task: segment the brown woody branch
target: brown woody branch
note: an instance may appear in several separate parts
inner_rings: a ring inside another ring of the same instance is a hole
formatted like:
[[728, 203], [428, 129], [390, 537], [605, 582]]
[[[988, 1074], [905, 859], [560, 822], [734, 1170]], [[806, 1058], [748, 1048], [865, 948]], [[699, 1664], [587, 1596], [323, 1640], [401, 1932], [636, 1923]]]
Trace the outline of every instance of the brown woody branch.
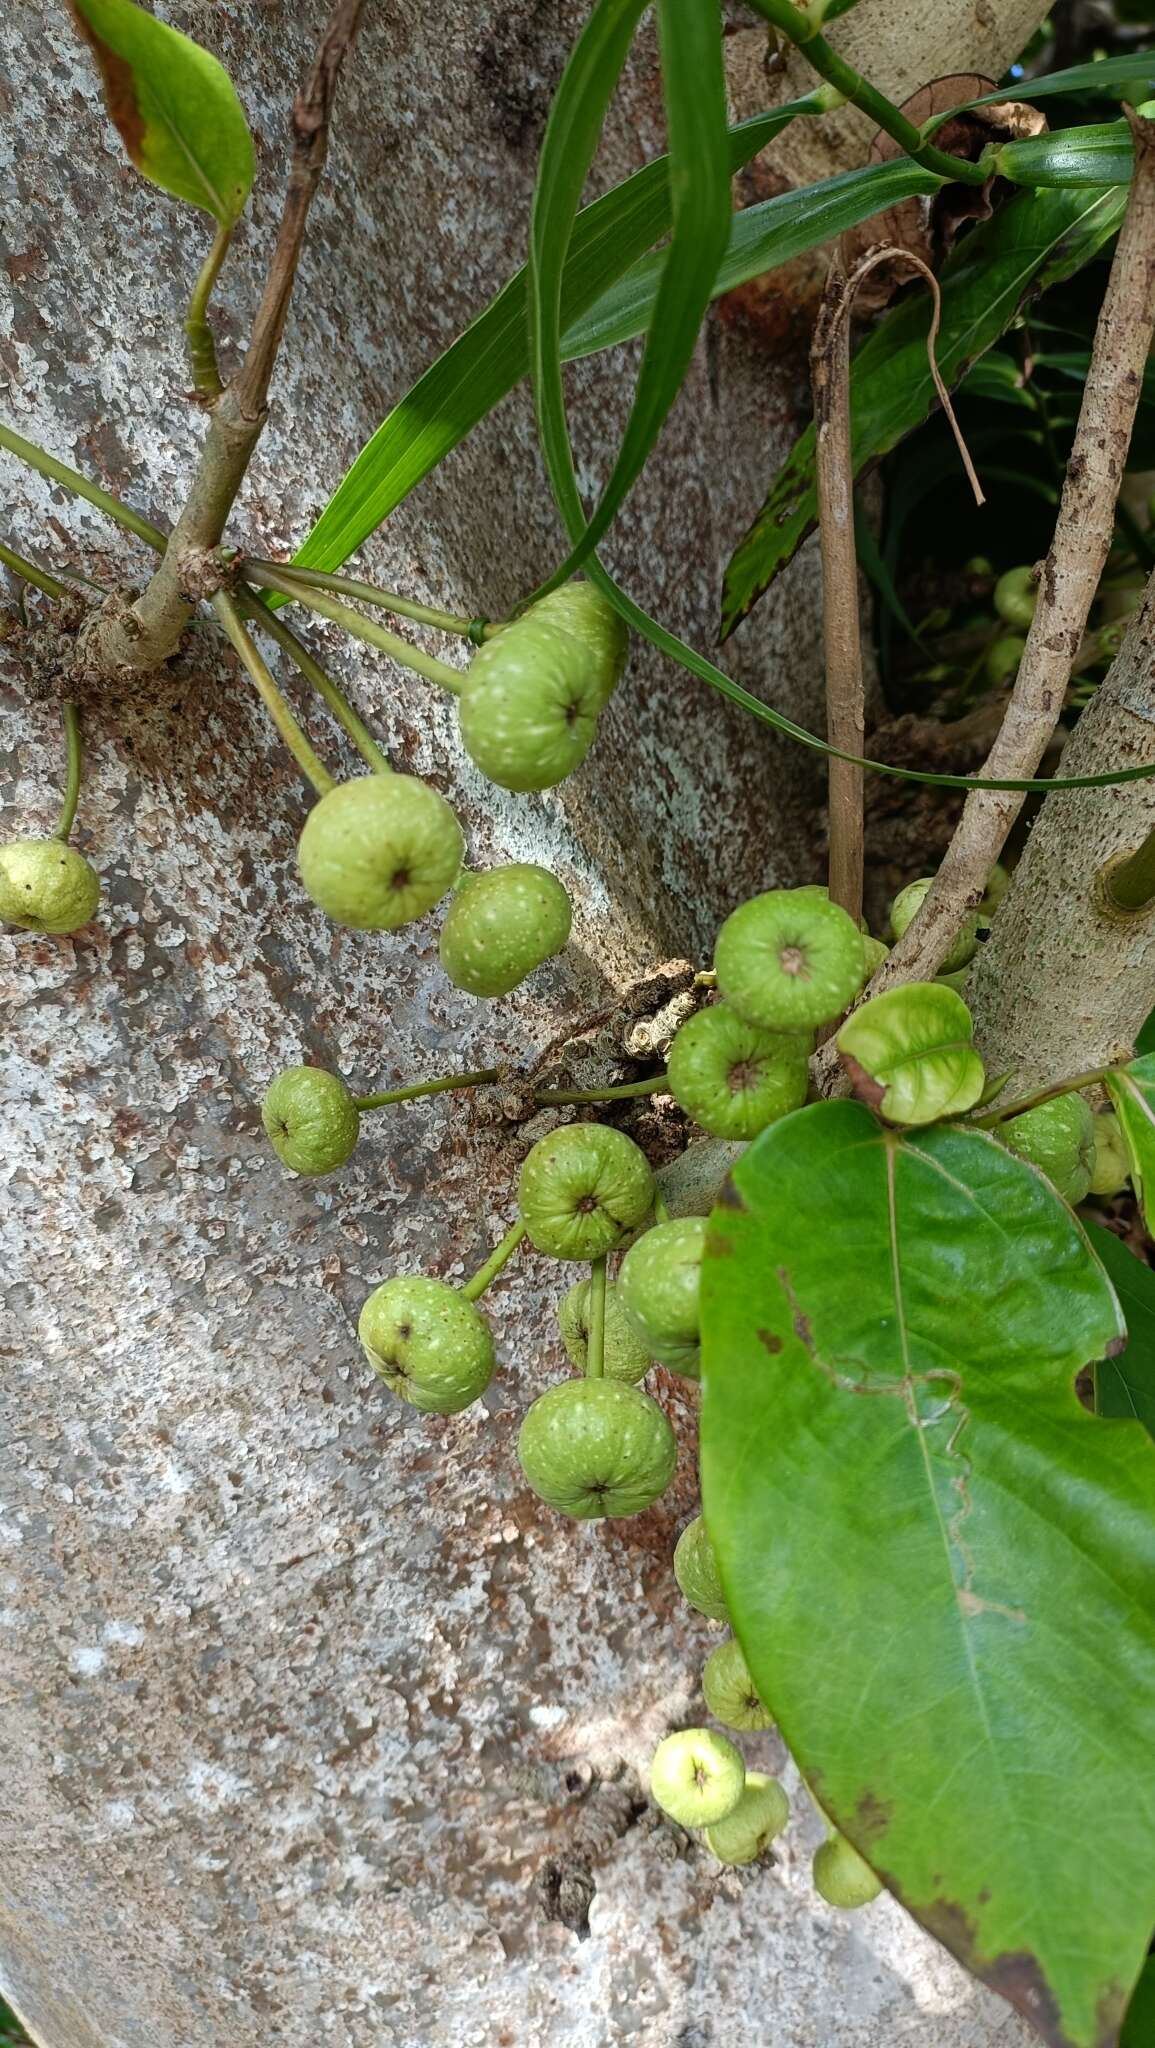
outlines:
[[83, 657], [88, 668], [149, 670], [173, 654], [213, 565], [205, 560], [218, 545], [267, 417], [268, 391], [284, 329], [301, 252], [309, 210], [326, 162], [332, 106], [342, 65], [356, 37], [365, 0], [336, 0], [307, 81], [294, 102], [291, 124], [292, 152], [291, 169], [274, 252], [243, 365], [216, 402], [187, 501], [169, 537], [161, 563], [147, 588], [133, 606], [98, 613], [85, 637]]

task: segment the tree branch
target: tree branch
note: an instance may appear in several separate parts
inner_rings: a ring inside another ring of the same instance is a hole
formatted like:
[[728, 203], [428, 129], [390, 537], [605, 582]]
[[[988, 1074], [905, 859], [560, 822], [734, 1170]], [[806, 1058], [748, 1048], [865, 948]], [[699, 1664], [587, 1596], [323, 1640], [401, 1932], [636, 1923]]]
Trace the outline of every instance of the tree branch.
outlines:
[[218, 544], [267, 417], [268, 391], [284, 328], [302, 246], [308, 213], [325, 165], [333, 100], [342, 64], [356, 36], [365, 0], [337, 0], [308, 78], [294, 105], [291, 124], [292, 164], [275, 248], [244, 364], [216, 402], [189, 496], [172, 532], [159, 568], [138, 601], [130, 609], [99, 614], [85, 637], [84, 657], [89, 667], [149, 670], [174, 653], [199, 595], [195, 586], [199, 564]]

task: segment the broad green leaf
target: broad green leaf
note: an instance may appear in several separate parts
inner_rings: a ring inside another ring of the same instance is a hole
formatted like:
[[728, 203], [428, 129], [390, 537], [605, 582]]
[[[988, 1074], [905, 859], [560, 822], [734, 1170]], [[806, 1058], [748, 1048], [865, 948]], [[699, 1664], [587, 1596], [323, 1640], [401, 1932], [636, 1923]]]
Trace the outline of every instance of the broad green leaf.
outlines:
[[[634, 398], [616, 462], [597, 507], [573, 552], [539, 593], [570, 579], [608, 529], [645, 465], [688, 370], [729, 237], [731, 214], [725, 84], [718, 0], [659, 0], [657, 13], [668, 137], [672, 234], [664, 253]], [[539, 346], [553, 349], [548, 385], [542, 382], [540, 352], [534, 368], [538, 405], [563, 404], [561, 316], [564, 265], [580, 198], [580, 180], [561, 214], [549, 198], [555, 183], [555, 155], [571, 147], [567, 124], [551, 119], [542, 149], [531, 236], [531, 349], [538, 330], [538, 308], [547, 298], [552, 309]], [[597, 83], [592, 88], [599, 134], [605, 108], [604, 97]], [[567, 92], [568, 73], [558, 90], [556, 106]]]
[[984, 1068], [973, 1044], [973, 1022], [966, 1004], [954, 990], [932, 983], [912, 983], [870, 999], [850, 1015], [837, 1034], [837, 1045], [855, 1092], [894, 1124], [918, 1126], [963, 1114], [979, 1102], [985, 1086]]
[[209, 212], [221, 225], [230, 226], [239, 218], [251, 188], [255, 170], [253, 143], [241, 105], [227, 72], [209, 52], [129, 0], [68, 0], [78, 28], [92, 49], [101, 75], [108, 110], [134, 166], [160, 188]]
[[838, 1102], [810, 1106], [767, 1130], [734, 1167], [729, 1199], [713, 1213], [703, 1271], [703, 1501], [730, 1612], [757, 1686], [818, 1801], [906, 1906], [980, 1977], [1015, 2003], [1052, 2048], [1110, 2048], [1155, 1924], [1155, 1779], [1150, 1768], [1155, 1707], [1155, 1445], [1138, 1426], [1091, 1417], [1073, 1390], [1077, 1370], [1115, 1347], [1123, 1330], [1117, 1303], [1078, 1223], [1041, 1177], [982, 1134], [955, 1126], [915, 1134], [884, 1131], [863, 1106]]
[[1133, 147], [1129, 128], [1124, 121], [1075, 127], [1003, 145], [994, 152], [992, 163], [997, 174], [1030, 187], [1101, 187], [1129, 183], [1133, 167]]
[[1097, 1363], [1095, 1369], [1096, 1411], [1106, 1417], [1138, 1418], [1155, 1437], [1155, 1271], [1131, 1252], [1112, 1231], [1102, 1228], [1091, 1231], [1091, 1244], [1107, 1271], [1121, 1305], [1128, 1333], [1125, 1351]]
[[1141, 1056], [1107, 1076], [1107, 1087], [1123, 1133], [1132, 1167], [1132, 1178], [1148, 1231], [1155, 1236], [1155, 1053]]
[[[298, 564], [328, 571], [339, 568], [407, 496], [528, 373], [527, 274], [524, 266], [398, 403], [360, 453], [294, 559]], [[564, 266], [562, 321], [569, 329], [630, 266], [668, 232], [671, 220], [668, 160], [663, 155], [579, 212]], [[735, 173], [796, 118], [822, 112], [820, 91], [730, 129], [730, 170]]]
[[[1095, 193], [1046, 192], [1016, 195], [967, 237], [942, 272], [943, 319], [937, 347], [938, 364], [947, 386], [955, 386], [1008, 326], [1027, 297], [1081, 268], [1117, 229], [1126, 204], [1124, 188]], [[897, 305], [871, 334], [853, 358], [851, 386], [853, 449], [856, 474], [889, 450], [928, 416], [937, 400], [926, 352], [930, 310], [926, 294]], [[722, 628], [728, 636], [793, 556], [815, 523], [814, 430], [808, 427], [776, 478], [767, 500], [733, 556], [726, 574]]]

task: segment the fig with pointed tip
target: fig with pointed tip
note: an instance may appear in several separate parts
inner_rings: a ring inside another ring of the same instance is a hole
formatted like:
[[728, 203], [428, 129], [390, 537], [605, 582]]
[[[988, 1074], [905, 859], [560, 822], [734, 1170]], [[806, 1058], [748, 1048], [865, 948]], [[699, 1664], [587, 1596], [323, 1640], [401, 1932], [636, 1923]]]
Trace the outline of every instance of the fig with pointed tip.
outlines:
[[684, 1597], [697, 1612], [711, 1619], [726, 1622], [729, 1618], [714, 1549], [703, 1517], [699, 1514], [681, 1533], [674, 1551], [673, 1568], [676, 1581]]
[[528, 1408], [518, 1438], [518, 1459], [530, 1488], [548, 1505], [577, 1519], [620, 1518], [642, 1513], [666, 1491], [676, 1464], [676, 1444], [671, 1426], [659, 1405], [637, 1387], [604, 1378], [566, 1381], [547, 1390]]
[[883, 1889], [882, 1882], [845, 1837], [835, 1832], [815, 1853], [812, 1865], [813, 1882], [821, 1897], [831, 1906], [848, 1910], [860, 1908], [877, 1898]]
[[[933, 884], [933, 877], [918, 879], [899, 892], [891, 905], [890, 920], [896, 940], [903, 935], [920, 909]], [[968, 915], [939, 972], [949, 974], [960, 970], [970, 962], [977, 949], [978, 913], [974, 911]]]
[[723, 1864], [741, 1866], [755, 1862], [766, 1852], [776, 1837], [782, 1833], [789, 1819], [789, 1800], [781, 1783], [763, 1773], [747, 1772], [744, 1788], [737, 1805], [729, 1815], [706, 1829], [706, 1843], [715, 1857]]
[[1130, 1180], [1131, 1170], [1126, 1144], [1116, 1113], [1105, 1109], [1094, 1116], [1094, 1157], [1089, 1192], [1099, 1198], [1108, 1198], [1121, 1192]]
[[530, 1239], [537, 1249], [557, 1258], [592, 1261], [616, 1247], [645, 1221], [653, 1203], [653, 1176], [643, 1153], [625, 1134], [607, 1125], [578, 1123], [564, 1126], [537, 1142], [522, 1164], [519, 1180], [519, 1209]]
[[591, 678], [596, 689], [599, 712], [608, 704], [624, 672], [629, 650], [629, 632], [624, 621], [606, 597], [591, 582], [573, 581], [539, 599], [530, 609], [530, 615], [564, 629], [584, 646], [592, 659]]
[[446, 894], [459, 873], [465, 843], [455, 814], [439, 793], [413, 776], [374, 773], [339, 784], [312, 806], [298, 844], [298, 865], [305, 893], [336, 922], [356, 929], [394, 929], [425, 914]]
[[697, 1378], [700, 1360], [699, 1309], [700, 1268], [707, 1227], [706, 1218], [688, 1217], [656, 1225], [634, 1242], [622, 1262], [617, 1281], [618, 1296], [625, 1315], [653, 1357], [666, 1366]]
[[287, 1167], [302, 1175], [326, 1174], [345, 1163], [356, 1148], [361, 1118], [350, 1092], [339, 1074], [316, 1067], [300, 1065], [285, 1069], [272, 1083], [262, 1102], [262, 1124], [278, 1156]]
[[995, 608], [1000, 618], [1017, 631], [1025, 633], [1033, 620], [1038, 600], [1038, 589], [1032, 565], [1023, 565], [1008, 570], [997, 581], [993, 595]]
[[707, 1707], [712, 1715], [726, 1726], [739, 1731], [756, 1731], [771, 1728], [775, 1723], [759, 1696], [740, 1644], [735, 1637], [730, 1636], [712, 1651], [704, 1667], [702, 1681]]
[[[644, 1376], [653, 1361], [648, 1350], [624, 1314], [615, 1284], [609, 1283], [606, 1288], [603, 1367], [605, 1378], [634, 1384]], [[562, 1337], [568, 1356], [582, 1375], [587, 1368], [591, 1284], [588, 1278], [577, 1281], [560, 1303], [558, 1313]]]
[[98, 906], [102, 886], [98, 873], [82, 855], [58, 838], [16, 840], [0, 845], [0, 921], [30, 932], [58, 936], [71, 934], [90, 922]]
[[650, 1788], [654, 1800], [671, 1818], [686, 1828], [703, 1828], [716, 1825], [737, 1809], [745, 1783], [745, 1765], [740, 1751], [728, 1738], [708, 1729], [694, 1728], [671, 1733], [658, 1746], [651, 1761]]
[[465, 877], [458, 888], [441, 931], [439, 946], [440, 961], [454, 985], [478, 997], [491, 998], [507, 994], [548, 958], [562, 951], [569, 939], [572, 914], [570, 900], [564, 888], [549, 871], [533, 863], [515, 863]]
[[997, 1126], [996, 1136], [1015, 1154], [1040, 1168], [1063, 1198], [1072, 1205], [1082, 1202], [1090, 1188], [1095, 1159], [1094, 1115], [1083, 1097], [1077, 1094], [1061, 1095]]
[[458, 703], [461, 739], [474, 764], [492, 781], [513, 791], [541, 790], [558, 784], [580, 764], [594, 739], [601, 698], [594, 663], [587, 648], [569, 632], [530, 611], [483, 644], [470, 665]]
[[746, 1023], [731, 1006], [723, 1002], [697, 1012], [680, 1027], [670, 1047], [666, 1081], [680, 1107], [714, 1137], [750, 1141], [771, 1123], [804, 1103], [808, 1087], [808, 1059], [814, 1045], [809, 1035], [772, 1033]]
[[490, 1384], [496, 1362], [492, 1335], [483, 1314], [457, 1289], [424, 1275], [400, 1275], [378, 1286], [363, 1304], [357, 1332], [371, 1367], [393, 1392], [421, 1412], [456, 1414], [475, 1402]]
[[851, 917], [813, 889], [795, 891], [776, 890], [754, 897], [730, 914], [719, 931], [715, 949], [715, 967], [720, 995], [749, 1023], [767, 1031], [797, 1032], [817, 1029], [842, 1014], [861, 987], [864, 974], [863, 938]]

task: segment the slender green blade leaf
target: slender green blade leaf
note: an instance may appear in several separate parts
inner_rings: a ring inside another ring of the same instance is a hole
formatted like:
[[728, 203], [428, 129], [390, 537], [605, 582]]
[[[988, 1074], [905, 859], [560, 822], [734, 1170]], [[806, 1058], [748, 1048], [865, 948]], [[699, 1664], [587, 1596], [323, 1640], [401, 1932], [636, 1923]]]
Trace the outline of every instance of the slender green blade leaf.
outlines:
[[1139, 1419], [1155, 1438], [1155, 1271], [1104, 1227], [1092, 1232], [1091, 1239], [1095, 1252], [1107, 1270], [1122, 1308], [1129, 1334], [1124, 1352], [1098, 1362], [1095, 1367], [1096, 1411], [1106, 1417]]
[[[1010, 101], [1033, 101], [1054, 95], [1072, 95], [1083, 92], [1114, 93], [1129, 85], [1146, 86], [1155, 82], [1155, 52], [1133, 52], [1123, 56], [1095, 61], [1067, 68], [1040, 78], [1013, 82], [965, 104], [974, 107]], [[956, 108], [935, 119], [928, 131], [932, 133], [962, 109]]]
[[756, 1683], [819, 1802], [907, 1907], [985, 1981], [1014, 2002], [1053, 2048], [1106, 2048], [1113, 2043], [1155, 1919], [1155, 1784], [1150, 1767], [1155, 1695], [1155, 1446], [1141, 1428], [1088, 1415], [1073, 1390], [1076, 1371], [1119, 1341], [1119, 1305], [1077, 1222], [1041, 1177], [977, 1131], [884, 1132], [858, 1104], [823, 1102], [776, 1124], [737, 1163], [729, 1201], [714, 1211], [703, 1269], [703, 1500], [731, 1614]]
[[129, 0], [68, 0], [78, 28], [93, 51], [100, 72], [109, 113], [137, 170], [168, 193], [204, 209], [224, 226], [234, 224], [244, 208], [256, 171], [253, 143], [241, 105], [227, 72], [209, 52]]
[[[937, 347], [938, 366], [948, 386], [955, 385], [1005, 330], [1028, 296], [1071, 274], [1089, 260], [1118, 227], [1126, 204], [1124, 188], [1092, 193], [1047, 192], [1017, 195], [967, 238], [942, 273], [943, 319]], [[857, 475], [922, 422], [938, 402], [926, 352], [930, 313], [926, 297], [906, 301], [887, 316], [857, 352], [852, 363], [851, 396], [854, 464]], [[761, 511], [736, 550], [725, 576], [722, 631], [728, 636], [758, 600], [816, 523], [813, 425], [806, 430], [776, 478]]]
[[1101, 187], [1129, 183], [1133, 168], [1133, 145], [1126, 121], [1066, 129], [1004, 145], [994, 153], [994, 166], [1000, 176], [1031, 187]]
[[[330, 571], [340, 567], [408, 495], [528, 373], [527, 274], [524, 266], [400, 400], [356, 459], [294, 558], [298, 564]], [[567, 327], [579, 320], [620, 275], [669, 231], [671, 218], [668, 161], [663, 155], [581, 211], [577, 218], [563, 274], [562, 320]], [[822, 111], [817, 92], [730, 129], [730, 172], [743, 167], [795, 118]]]
[[1108, 1076], [1107, 1087], [1122, 1130], [1131, 1162], [1133, 1183], [1141, 1205], [1148, 1232], [1155, 1235], [1155, 1053], [1141, 1056]]
[[[731, 216], [725, 85], [718, 0], [659, 0], [658, 20], [669, 149], [672, 236], [665, 250], [632, 408], [615, 465], [601, 499], [570, 557], [542, 589], [552, 588], [568, 579], [585, 561], [609, 527], [647, 461], [688, 370], [704, 313], [715, 291], [718, 270], [727, 247]], [[575, 201], [564, 240], [554, 239], [554, 209], [545, 206], [546, 229], [538, 238], [536, 205], [530, 280], [537, 294], [548, 295], [560, 314], [563, 268], [576, 208]], [[561, 374], [562, 343], [559, 329], [553, 329], [556, 358], [547, 387], [538, 380], [539, 405], [565, 403]], [[546, 156], [558, 143], [548, 131], [539, 172], [539, 191], [548, 191], [551, 176]], [[531, 316], [531, 332], [536, 332], [536, 311]]]

